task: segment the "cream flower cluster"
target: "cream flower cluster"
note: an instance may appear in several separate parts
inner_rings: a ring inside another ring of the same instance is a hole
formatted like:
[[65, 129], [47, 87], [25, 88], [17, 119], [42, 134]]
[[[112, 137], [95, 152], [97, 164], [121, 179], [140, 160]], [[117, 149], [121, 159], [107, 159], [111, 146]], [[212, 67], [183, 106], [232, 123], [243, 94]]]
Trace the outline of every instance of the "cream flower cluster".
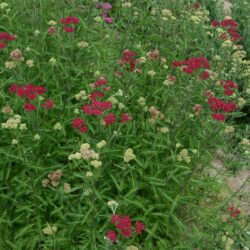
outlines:
[[224, 130], [224, 131], [226, 134], [230, 134], [235, 132], [235, 130], [233, 126], [226, 126]]
[[37, 29], [34, 31], [34, 35], [36, 36], [39, 36], [41, 32]]
[[165, 134], [169, 132], [170, 131], [168, 127], [162, 127], [158, 129], [161, 133]]
[[222, 236], [222, 241], [225, 242], [225, 250], [230, 250], [233, 248], [231, 248], [234, 242], [232, 238], [228, 237], [225, 235]]
[[25, 62], [28, 67], [30, 68], [34, 67], [34, 61], [30, 59], [29, 60], [25, 60], [27, 61]]
[[51, 226], [49, 225], [42, 230], [43, 234], [50, 235], [55, 234], [53, 233], [57, 232], [57, 227], [55, 226]]
[[14, 145], [16, 145], [20, 142], [18, 140], [14, 139], [13, 138], [12, 143]]
[[164, 9], [161, 11], [162, 15], [161, 19], [165, 21], [170, 20], [176, 20], [176, 18], [172, 13], [172, 11], [167, 9]]
[[123, 92], [120, 88], [114, 95], [108, 98], [108, 101], [112, 103], [113, 107], [116, 106], [120, 109], [120, 110], [125, 108], [126, 107], [122, 102], [118, 102], [120, 101], [114, 96], [123, 96]]
[[78, 100], [82, 99], [86, 100], [88, 97], [86, 93], [87, 92], [83, 90], [81, 91], [75, 95], [76, 100]]
[[71, 191], [71, 185], [68, 183], [64, 183], [63, 189], [64, 191], [64, 193], [70, 193]]
[[51, 59], [50, 57], [49, 63], [53, 66], [57, 65], [57, 61], [53, 56]]
[[178, 162], [179, 161], [183, 161], [187, 163], [190, 163], [191, 162], [191, 158], [190, 157], [188, 154], [188, 150], [186, 149], [182, 149], [177, 157]]
[[100, 142], [96, 144], [97, 148], [99, 148], [99, 149], [104, 147], [108, 144], [107, 143], [105, 140], [101, 140]]
[[244, 59], [246, 56], [246, 52], [243, 48], [242, 46], [238, 45], [239, 46], [234, 45], [233, 48], [235, 52], [232, 55], [232, 63], [231, 68], [229, 72], [229, 74], [232, 74], [237, 72], [238, 71], [243, 72], [241, 73], [244, 77], [244, 75], [247, 71], [248, 66], [250, 63], [250, 61]]
[[233, 46], [233, 42], [230, 40], [226, 40], [222, 43], [221, 48], [231, 48]]
[[34, 141], [37, 141], [41, 139], [39, 138], [41, 138], [39, 134], [35, 134], [34, 137]]
[[13, 50], [10, 54], [10, 59], [11, 57], [12, 61], [6, 61], [5, 64], [5, 68], [9, 69], [13, 69], [17, 67], [17, 65], [21, 63], [22, 62], [26, 61], [25, 62], [28, 67], [30, 68], [34, 67], [34, 61], [29, 59], [30, 60], [25, 60], [20, 49], [17, 49]]
[[21, 130], [26, 130], [27, 128], [25, 123], [21, 123], [21, 116], [16, 114], [16, 115], [13, 116], [9, 118], [6, 122], [1, 124], [1, 127], [7, 129], [17, 129], [19, 128]]
[[8, 3], [4, 2], [3, 2], [1, 3], [0, 4], [0, 9], [6, 9], [8, 7]]
[[241, 96], [238, 100], [238, 103], [237, 103], [239, 107], [240, 108], [241, 108], [246, 105], [247, 101], [243, 98]]
[[147, 73], [150, 77], [154, 77], [156, 74], [157, 73], [153, 70], [148, 71]]
[[152, 16], [156, 16], [159, 12], [159, 9], [157, 8], [152, 8], [151, 10], [151, 14]]
[[123, 159], [125, 160], [123, 161], [127, 163], [130, 162], [132, 159], [133, 161], [136, 157], [134, 153], [133, 154], [133, 149], [130, 148], [125, 151]]
[[249, 139], [245, 138], [244, 137], [240, 143], [242, 145], [246, 146], [250, 146], [250, 142]]
[[132, 7], [132, 3], [130, 2], [124, 2], [122, 5], [123, 8], [131, 8]]
[[145, 98], [144, 97], [140, 97], [137, 101], [139, 105], [143, 107], [143, 111], [147, 112], [148, 110], [148, 106], [146, 104]]
[[48, 23], [48, 25], [52, 26], [56, 26], [57, 24], [57, 22], [53, 20], [50, 20]]
[[119, 101], [117, 100], [118, 99], [113, 96], [112, 96], [108, 98], [108, 101], [112, 103], [112, 105], [115, 105], [119, 103]]
[[80, 48], [84, 48], [88, 47], [89, 44], [85, 41], [80, 41], [82, 42], [78, 42], [77, 46]]
[[196, 24], [199, 24], [203, 22], [208, 22], [210, 20], [209, 17], [209, 11], [207, 10], [198, 10], [193, 13], [195, 14], [191, 16], [190, 19], [192, 21]]
[[124, 93], [123, 92], [120, 88], [115, 94], [115, 96], [123, 96]]
[[163, 81], [163, 85], [167, 86], [174, 85], [175, 81], [169, 79], [167, 75], [166, 80]]
[[81, 145], [80, 150], [81, 151], [77, 152], [74, 154], [69, 155], [68, 159], [71, 160], [78, 160], [82, 159], [90, 162], [90, 165], [94, 167], [94, 168], [98, 168], [102, 166], [102, 163], [103, 162], [99, 161], [99, 154], [97, 153], [92, 149], [91, 149], [89, 144], [87, 143], [85, 143]]
[[132, 245], [130, 246], [129, 246], [125, 249], [128, 250], [139, 250], [136, 246]]
[[107, 205], [108, 203], [108, 205], [111, 209], [113, 214], [117, 213], [116, 212], [117, 206], [118, 208], [119, 203], [114, 200], [109, 200], [111, 201], [108, 201]]
[[60, 122], [57, 122], [53, 127], [54, 130], [62, 130], [62, 126]]
[[8, 114], [12, 115], [13, 113], [13, 111], [10, 106], [4, 106], [1, 111], [3, 112], [1, 113]]

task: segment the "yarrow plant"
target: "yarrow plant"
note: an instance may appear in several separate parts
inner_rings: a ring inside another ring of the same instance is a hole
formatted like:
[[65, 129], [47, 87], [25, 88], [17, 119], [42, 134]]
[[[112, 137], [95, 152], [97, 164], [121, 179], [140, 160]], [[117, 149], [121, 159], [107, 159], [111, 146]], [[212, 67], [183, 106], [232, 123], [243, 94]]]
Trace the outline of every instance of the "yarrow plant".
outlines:
[[[134, 227], [132, 227], [132, 222], [130, 217], [128, 216], [122, 216], [117, 214], [113, 214], [111, 218], [111, 222], [116, 228], [119, 232], [121, 236], [125, 238], [129, 238], [132, 237], [133, 231], [134, 229], [134, 233], [137, 235], [142, 233], [145, 229], [145, 227], [143, 223], [139, 221], [136, 222]], [[112, 243], [116, 243], [118, 239], [117, 238], [117, 234], [115, 231], [111, 230], [110, 229], [107, 233], [107, 237]]]
[[[225, 15], [218, 7], [223, 1], [164, 1], [100, 1], [96, 0], [76, 1], [16, 1], [0, 2], [1, 21], [0, 42], [1, 63], [0, 110], [1, 205], [0, 214], [0, 249], [117, 249], [121, 250], [212, 249], [242, 249], [250, 245], [247, 231], [249, 210], [246, 206], [248, 199], [247, 182], [236, 192], [235, 175], [238, 182], [237, 173], [244, 167], [243, 174], [247, 173], [250, 151], [249, 127], [247, 123], [249, 117], [250, 73], [250, 64], [247, 46], [248, 38], [244, 22], [238, 17]], [[248, 7], [239, 1], [237, 5], [245, 6], [245, 14]]]

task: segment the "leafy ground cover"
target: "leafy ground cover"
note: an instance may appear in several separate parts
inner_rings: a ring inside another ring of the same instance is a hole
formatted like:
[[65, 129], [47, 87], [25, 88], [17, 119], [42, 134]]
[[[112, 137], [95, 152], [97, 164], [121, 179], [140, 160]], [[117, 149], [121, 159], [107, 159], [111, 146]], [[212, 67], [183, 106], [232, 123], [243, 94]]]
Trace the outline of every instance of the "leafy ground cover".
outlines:
[[[183, 249], [249, 249], [249, 218], [247, 212], [233, 199], [235, 195], [211, 173], [211, 164], [219, 148], [236, 156], [227, 159], [229, 172], [248, 167], [249, 143], [249, 127], [237, 122], [239, 118], [246, 117], [249, 101], [250, 87], [248, 82], [250, 70], [243, 43], [246, 39], [233, 17], [222, 16], [218, 3], [197, 2], [189, 0], [177, 1], [112, 1], [108, 2], [67, 0], [19, 1], [10, 0], [0, 4], [1, 18], [0, 32], [1, 74], [0, 158], [1, 200], [0, 249], [122, 249], [126, 250]], [[214, 13], [208, 11], [214, 5]]]

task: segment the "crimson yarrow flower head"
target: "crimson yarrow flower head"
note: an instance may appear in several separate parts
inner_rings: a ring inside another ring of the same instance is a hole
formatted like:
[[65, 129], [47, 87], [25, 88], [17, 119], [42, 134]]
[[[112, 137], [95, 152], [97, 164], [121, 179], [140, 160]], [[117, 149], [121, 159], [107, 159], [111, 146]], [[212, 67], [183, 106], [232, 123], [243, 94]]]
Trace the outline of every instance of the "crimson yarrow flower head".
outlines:
[[100, 3], [96, 4], [96, 7], [99, 8], [106, 10], [112, 9], [112, 5], [109, 3], [107, 2], [103, 2], [105, 3]]
[[69, 17], [62, 18], [61, 17], [60, 22], [65, 25], [74, 24], [78, 24], [79, 22], [79, 18], [72, 16], [67, 16]]

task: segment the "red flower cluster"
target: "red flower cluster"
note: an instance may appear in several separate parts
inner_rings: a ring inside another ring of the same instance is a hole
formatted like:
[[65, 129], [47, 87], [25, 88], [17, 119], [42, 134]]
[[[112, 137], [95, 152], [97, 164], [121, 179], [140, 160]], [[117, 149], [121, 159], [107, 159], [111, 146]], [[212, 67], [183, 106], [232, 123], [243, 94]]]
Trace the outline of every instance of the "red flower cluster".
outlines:
[[[24, 86], [23, 86], [16, 84], [12, 84], [9, 89], [9, 91], [11, 94], [15, 94], [21, 98], [29, 100], [29, 101], [34, 100], [40, 95], [43, 95], [45, 92], [46, 91], [44, 87], [42, 86], [36, 86], [32, 84], [28, 84]], [[46, 100], [41, 106], [46, 109], [50, 109], [54, 107], [54, 102], [51, 100]], [[25, 103], [24, 105], [24, 109], [29, 112], [32, 111], [36, 110], [37, 108], [36, 106], [30, 103]]]
[[[90, 98], [91, 104], [87, 104], [82, 107], [83, 112], [88, 115], [101, 116], [106, 111], [104, 110], [112, 109], [112, 103], [108, 101], [100, 101], [96, 98], [101, 98], [105, 97], [105, 96], [104, 92], [96, 91], [95, 91], [90, 94]], [[104, 119], [105, 125], [110, 125], [115, 122], [116, 122], [116, 117], [114, 114], [110, 113], [106, 115]], [[107, 84], [107, 80], [103, 77], [102, 77], [90, 86], [94, 88], [102, 87], [102, 86]], [[132, 118], [129, 114], [126, 113], [121, 115], [121, 123], [125, 123], [133, 119]], [[109, 87], [103, 87], [101, 90], [106, 91], [110, 89]]]
[[210, 107], [213, 111], [224, 111], [226, 113], [232, 112], [236, 110], [237, 110], [237, 106], [235, 102], [232, 101], [226, 102], [222, 99], [219, 99], [215, 97], [210, 96], [208, 100], [208, 103]]
[[75, 117], [72, 121], [72, 127], [76, 129], [80, 132], [82, 133], [86, 133], [88, 130], [89, 129], [85, 126], [85, 122], [82, 118], [78, 117], [76, 119]]
[[129, 65], [129, 67], [130, 71], [134, 71], [136, 67], [136, 65], [139, 61], [138, 59], [134, 59], [134, 58], [137, 54], [137, 53], [128, 49], [127, 49], [125, 50], [124, 50], [122, 54], [122, 58], [118, 60], [117, 64], [123, 66], [127, 64]]
[[229, 96], [233, 95], [234, 93], [233, 89], [235, 89], [239, 86], [232, 81], [230, 80], [223, 80], [222, 79], [221, 84], [224, 88], [224, 95]]
[[44, 102], [41, 106], [45, 108], [46, 109], [50, 109], [54, 107], [54, 101], [52, 100], [48, 100]]
[[28, 84], [24, 86], [18, 85], [19, 84], [14, 84], [9, 88], [9, 92], [17, 95], [22, 98], [27, 98], [28, 100], [32, 100], [36, 99], [39, 95], [41, 95], [45, 93], [45, 88], [42, 86], [36, 86], [32, 84]]
[[206, 70], [204, 71], [203, 71], [201, 75], [198, 77], [203, 80], [204, 80], [208, 78], [209, 78], [210, 75], [208, 71]]
[[214, 120], [223, 121], [221, 122], [225, 121], [225, 116], [222, 114], [214, 113], [213, 112], [212, 117]]
[[3, 48], [7, 47], [7, 42], [11, 41], [16, 39], [16, 37], [7, 33], [8, 32], [0, 32], [0, 49], [4, 49]]
[[63, 25], [66, 25], [63, 28], [66, 32], [71, 33], [75, 31], [75, 28], [71, 26], [68, 25], [74, 25], [79, 23], [79, 18], [71, 16], [69, 16], [65, 18], [61, 18], [60, 21]]
[[61, 23], [65, 25], [74, 24], [78, 24], [79, 23], [79, 19], [77, 17], [69, 16], [65, 18], [61, 18], [60, 21]]
[[[210, 65], [208, 59], [204, 57], [195, 57], [182, 61], [174, 61], [173, 60], [172, 67], [176, 68], [177, 67], [183, 67], [183, 72], [185, 72], [189, 74], [193, 74], [195, 71], [196, 70], [201, 68], [208, 69], [210, 68]], [[200, 76], [201, 79], [205, 79], [209, 77], [209, 75], [208, 71], [205, 70]]]
[[232, 206], [229, 206], [228, 211], [229, 211], [232, 218], [236, 218], [240, 213], [240, 209], [234, 206], [234, 205], [230, 205]]
[[[231, 37], [231, 40], [235, 42], [236, 41], [237, 41], [243, 40], [243, 37], [239, 34], [237, 30], [238, 24], [235, 20], [231, 19], [226, 19], [222, 21], [213, 20], [211, 23], [213, 27], [223, 27], [227, 28], [227, 30]], [[226, 35], [227, 34], [223, 35], [222, 39], [226, 39]]]
[[126, 113], [125, 113], [121, 115], [121, 123], [125, 123], [131, 121], [132, 120], [132, 116], [130, 114]]
[[[99, 91], [96, 90], [92, 92], [89, 96], [90, 102], [92, 102], [83, 106], [82, 105], [82, 110], [86, 115], [101, 116], [103, 115], [106, 110], [108, 110], [112, 109], [112, 103], [108, 101], [101, 101], [97, 99], [106, 97], [104, 92], [101, 92], [110, 90], [110, 87], [105, 86], [105, 87], [102, 86], [107, 84], [107, 80], [103, 77], [99, 78], [95, 83], [89, 85], [94, 89], [102, 87], [102, 90], [103, 91]], [[116, 122], [117, 120], [116, 115], [112, 113], [109, 113], [104, 116], [104, 121], [105, 125], [110, 125]], [[121, 114], [121, 116], [120, 123], [124, 123], [128, 122], [132, 120], [132, 117], [127, 113]], [[87, 127], [86, 129], [82, 129], [83, 122], [81, 125], [77, 126], [72, 123], [72, 127], [78, 129], [78, 131], [83, 132], [87, 132]], [[75, 120], [79, 122], [81, 118], [76, 118], [79, 120]]]
[[115, 122], [116, 122], [116, 116], [114, 114], [110, 113], [111, 114], [107, 114], [104, 120], [105, 121], [105, 125], [110, 125]]
[[[110, 102], [97, 101], [97, 97], [103, 97], [106, 95], [102, 92], [97, 91], [93, 92], [90, 95], [91, 104], [87, 104], [82, 107], [83, 112], [88, 115], [101, 116], [106, 109], [111, 109], [112, 107], [112, 103]], [[105, 78], [101, 77], [98, 81], [93, 84], [92, 84], [94, 88], [99, 87], [103, 85], [107, 84], [107, 82]]]
[[[114, 214], [111, 219], [111, 223], [115, 225], [116, 229], [118, 229], [120, 233], [123, 237], [128, 238], [132, 236], [132, 228], [133, 230], [131, 218], [128, 216], [121, 216], [117, 214]], [[137, 221], [134, 228], [136, 234], [141, 234], [145, 229], [145, 227], [143, 223], [139, 221]], [[107, 238], [114, 243], [117, 241], [117, 235], [115, 231], [111, 230], [107, 232]]]
[[[222, 99], [219, 99], [210, 95], [209, 97], [208, 95], [208, 103], [211, 109], [212, 110], [214, 111], [227, 113], [232, 112], [237, 110], [237, 106], [235, 102], [232, 101], [226, 102]], [[223, 121], [225, 120], [225, 115], [220, 113], [214, 113], [213, 112], [212, 117], [214, 120]]]
[[111, 242], [115, 243], [117, 240], [117, 235], [115, 231], [111, 230], [110, 229], [107, 233], [107, 237]]
[[37, 109], [36, 106], [30, 103], [25, 103], [24, 105], [24, 109], [29, 112], [33, 111]]

